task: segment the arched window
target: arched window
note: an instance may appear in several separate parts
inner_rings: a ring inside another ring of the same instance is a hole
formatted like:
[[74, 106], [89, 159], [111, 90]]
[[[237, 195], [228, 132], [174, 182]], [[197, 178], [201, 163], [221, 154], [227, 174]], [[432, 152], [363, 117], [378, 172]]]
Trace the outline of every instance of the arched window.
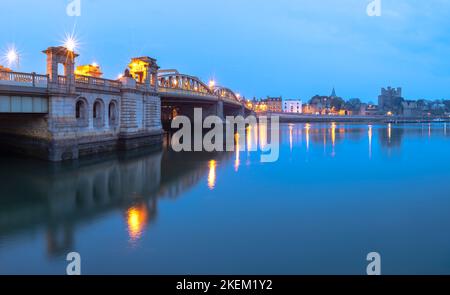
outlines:
[[102, 101], [98, 100], [94, 103], [93, 109], [94, 127], [103, 127], [104, 125], [103, 105]]
[[84, 127], [87, 126], [88, 122], [87, 108], [87, 104], [85, 100], [84, 99], [80, 99], [76, 101], [75, 108], [75, 115], [77, 122], [77, 123], [80, 127]]
[[111, 126], [116, 126], [118, 122], [117, 105], [115, 101], [111, 101], [108, 108], [108, 112], [109, 124]]

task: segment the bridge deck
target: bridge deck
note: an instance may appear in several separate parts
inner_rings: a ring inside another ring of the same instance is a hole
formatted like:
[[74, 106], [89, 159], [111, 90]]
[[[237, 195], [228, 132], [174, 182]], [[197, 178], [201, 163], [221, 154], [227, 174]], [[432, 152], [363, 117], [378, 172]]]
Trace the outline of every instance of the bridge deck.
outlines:
[[[0, 71], [0, 113], [48, 113], [48, 95], [49, 79], [47, 75], [41, 75], [33, 73], [25, 73]], [[233, 107], [242, 107], [242, 102], [224, 95], [202, 88], [204, 91], [197, 91], [189, 89], [183, 89], [180, 82], [177, 87], [165, 87], [159, 84], [158, 92], [162, 99], [178, 102], [195, 103], [214, 103], [222, 100], [226, 106]], [[78, 92], [89, 90], [112, 93], [120, 93], [122, 85], [120, 81], [77, 75], [75, 77], [75, 85]], [[66, 76], [59, 76], [57, 84], [63, 91], [67, 86]], [[136, 89], [142, 91], [146, 91], [145, 86], [138, 83]]]

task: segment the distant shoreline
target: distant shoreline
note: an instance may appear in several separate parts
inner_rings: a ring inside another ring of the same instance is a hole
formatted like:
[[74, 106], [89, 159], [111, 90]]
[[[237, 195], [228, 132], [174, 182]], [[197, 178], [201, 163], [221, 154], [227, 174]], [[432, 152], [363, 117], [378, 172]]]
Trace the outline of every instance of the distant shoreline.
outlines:
[[344, 116], [322, 115], [310, 115], [298, 114], [276, 113], [261, 113], [256, 116], [268, 116], [269, 118], [273, 116], [278, 116], [280, 123], [315, 123], [313, 122], [321, 123], [319, 122], [326, 123], [336, 122], [347, 123], [423, 123], [446, 122], [450, 122], [450, 118], [436, 117], [427, 118], [419, 117], [386, 116]]

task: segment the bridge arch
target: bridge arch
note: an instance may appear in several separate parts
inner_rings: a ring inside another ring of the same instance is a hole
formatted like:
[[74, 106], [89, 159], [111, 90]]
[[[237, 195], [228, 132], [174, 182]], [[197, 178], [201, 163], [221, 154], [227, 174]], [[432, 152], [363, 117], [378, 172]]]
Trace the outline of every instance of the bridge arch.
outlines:
[[214, 94], [223, 99], [228, 99], [233, 100], [239, 102], [241, 102], [241, 100], [231, 89], [224, 87], [223, 87], [218, 86], [214, 88]]
[[176, 89], [206, 94], [213, 95], [213, 91], [204, 83], [197, 77], [181, 74], [177, 72], [166, 74], [160, 74], [158, 77], [159, 88], [163, 88]]
[[94, 102], [93, 107], [93, 111], [94, 127], [99, 128], [103, 127], [105, 122], [105, 108], [103, 100], [99, 98], [97, 98]]

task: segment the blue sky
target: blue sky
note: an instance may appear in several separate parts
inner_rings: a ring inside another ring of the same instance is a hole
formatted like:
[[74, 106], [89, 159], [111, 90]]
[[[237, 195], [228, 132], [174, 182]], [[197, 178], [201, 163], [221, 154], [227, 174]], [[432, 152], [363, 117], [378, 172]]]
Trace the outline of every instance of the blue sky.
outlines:
[[0, 50], [4, 53], [11, 44], [15, 44], [21, 54], [20, 71], [45, 72], [45, 56], [40, 52], [47, 47], [61, 44], [65, 34], [74, 28], [81, 42], [79, 64], [99, 62], [107, 78], [114, 78], [123, 71], [131, 57], [145, 55], [156, 58], [161, 68], [175, 68], [184, 73], [195, 75], [206, 81], [213, 76], [218, 82], [248, 97], [274, 95], [281, 95], [285, 98], [301, 98], [305, 100], [316, 94], [329, 95], [334, 85], [338, 95], [346, 98], [359, 97], [366, 101], [375, 101], [382, 86], [402, 86], [408, 99], [426, 98], [435, 99], [450, 98], [450, 5], [450, 0], [382, 0], [382, 17], [368, 17], [365, 10], [370, 0], [192, 0], [125, 0], [81, 0], [81, 17], [70, 17], [66, 13], [67, 0], [1, 0]]

